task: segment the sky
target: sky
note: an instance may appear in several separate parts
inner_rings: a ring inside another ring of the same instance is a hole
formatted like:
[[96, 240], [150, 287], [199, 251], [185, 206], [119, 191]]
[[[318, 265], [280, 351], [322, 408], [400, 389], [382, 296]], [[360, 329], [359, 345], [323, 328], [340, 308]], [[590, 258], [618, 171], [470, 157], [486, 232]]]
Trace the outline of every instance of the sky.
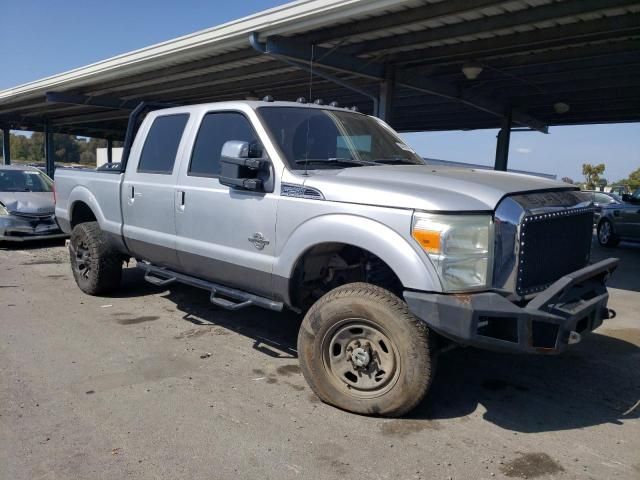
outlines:
[[[47, 0], [6, 0], [0, 15], [0, 44], [3, 48], [0, 76], [0, 90], [12, 87], [104, 59], [109, 57], [243, 17], [287, 2], [270, 0], [243, 0], [239, 1], [217, 0], [109, 0], [66, 0], [62, 2]], [[622, 179], [640, 166], [640, 123], [629, 124], [553, 127], [548, 135], [531, 132], [514, 132], [511, 137], [509, 164], [511, 168], [555, 174], [560, 178], [567, 176], [577, 181], [582, 179], [582, 163], [605, 163], [607, 167], [604, 177], [610, 180]], [[424, 157], [492, 165], [495, 153], [496, 130], [463, 131], [404, 134], [406, 141]]]

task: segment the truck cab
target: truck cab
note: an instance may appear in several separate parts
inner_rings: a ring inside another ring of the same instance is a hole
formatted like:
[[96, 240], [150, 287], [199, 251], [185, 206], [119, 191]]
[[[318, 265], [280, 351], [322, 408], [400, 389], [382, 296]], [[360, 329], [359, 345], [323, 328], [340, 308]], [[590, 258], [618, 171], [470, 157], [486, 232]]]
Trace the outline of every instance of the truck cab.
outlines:
[[359, 413], [399, 416], [411, 410], [427, 393], [437, 352], [445, 344], [471, 345], [486, 349], [544, 354], [561, 353], [608, 317], [606, 281], [618, 262], [613, 258], [589, 265], [593, 211], [590, 197], [564, 183], [519, 174], [427, 165], [388, 125], [376, 118], [335, 106], [290, 102], [240, 101], [167, 108], [148, 113], [128, 147], [120, 170], [60, 172], [56, 179], [56, 214], [63, 229], [71, 234], [70, 261], [78, 286], [89, 295], [117, 288], [124, 259], [135, 258], [149, 281], [162, 287], [178, 281], [208, 290], [213, 304], [233, 311], [251, 305], [278, 310], [286, 308], [305, 314], [297, 340], [302, 371], [314, 391], [327, 403]]

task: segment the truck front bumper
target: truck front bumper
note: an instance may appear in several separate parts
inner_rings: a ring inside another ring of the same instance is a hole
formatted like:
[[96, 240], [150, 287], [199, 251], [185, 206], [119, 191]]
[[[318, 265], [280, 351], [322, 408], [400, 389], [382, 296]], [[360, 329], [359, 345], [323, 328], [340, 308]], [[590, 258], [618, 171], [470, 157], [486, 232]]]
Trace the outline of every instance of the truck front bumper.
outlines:
[[410, 291], [403, 292], [405, 299], [412, 313], [427, 323], [433, 330], [450, 339], [462, 344], [491, 350], [546, 354], [558, 354], [566, 350], [569, 344], [579, 341], [581, 334], [589, 332], [600, 326], [604, 319], [609, 318], [608, 299], [606, 280], [616, 268], [619, 260], [611, 257], [562, 277], [523, 306], [519, 306], [498, 293], [488, 292], [473, 294], [438, 294]]

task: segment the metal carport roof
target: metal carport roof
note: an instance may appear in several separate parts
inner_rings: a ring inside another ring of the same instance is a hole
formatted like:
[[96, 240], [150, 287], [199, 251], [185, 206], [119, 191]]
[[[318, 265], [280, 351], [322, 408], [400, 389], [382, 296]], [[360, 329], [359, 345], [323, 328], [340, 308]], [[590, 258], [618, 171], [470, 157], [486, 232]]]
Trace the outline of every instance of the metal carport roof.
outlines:
[[[0, 92], [0, 127], [41, 131], [47, 123], [49, 131], [118, 139], [123, 137], [129, 111], [141, 100], [181, 103], [195, 103], [271, 95], [280, 101], [309, 96], [309, 62], [313, 51], [313, 97], [356, 106], [362, 111], [383, 115], [398, 131], [418, 131], [501, 127], [510, 115], [516, 125], [543, 131], [550, 125], [640, 121], [640, 1], [625, 0], [456, 0], [434, 1], [404, 0], [301, 0], [235, 21]], [[474, 80], [466, 79], [461, 67], [470, 65], [482, 68], [482, 73]], [[559, 114], [558, 103], [566, 104], [568, 111]], [[380, 110], [373, 113], [374, 98]], [[253, 47], [249, 37], [255, 33]]]

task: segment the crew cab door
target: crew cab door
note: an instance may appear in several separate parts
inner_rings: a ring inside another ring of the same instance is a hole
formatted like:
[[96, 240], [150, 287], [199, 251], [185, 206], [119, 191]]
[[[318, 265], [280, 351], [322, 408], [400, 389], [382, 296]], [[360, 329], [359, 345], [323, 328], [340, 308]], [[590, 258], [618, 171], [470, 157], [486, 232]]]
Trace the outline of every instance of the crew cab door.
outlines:
[[237, 111], [211, 111], [204, 114], [198, 130], [194, 134], [193, 147], [190, 157], [181, 168], [176, 189], [176, 223], [178, 256], [182, 271], [191, 275], [267, 296], [272, 293], [271, 275], [275, 249], [275, 228], [278, 196], [273, 193], [258, 192], [237, 189], [223, 185], [219, 182], [221, 150], [225, 142], [233, 140], [259, 143], [259, 138], [246, 115]]
[[176, 114], [156, 115], [150, 125], [137, 134], [145, 141], [134, 144], [125, 174], [121, 192], [121, 200], [123, 216], [123, 235], [128, 248], [136, 258], [147, 260], [158, 265], [175, 268], [179, 265], [176, 250], [175, 199], [175, 189], [183, 146], [182, 139], [189, 117], [185, 112]]

